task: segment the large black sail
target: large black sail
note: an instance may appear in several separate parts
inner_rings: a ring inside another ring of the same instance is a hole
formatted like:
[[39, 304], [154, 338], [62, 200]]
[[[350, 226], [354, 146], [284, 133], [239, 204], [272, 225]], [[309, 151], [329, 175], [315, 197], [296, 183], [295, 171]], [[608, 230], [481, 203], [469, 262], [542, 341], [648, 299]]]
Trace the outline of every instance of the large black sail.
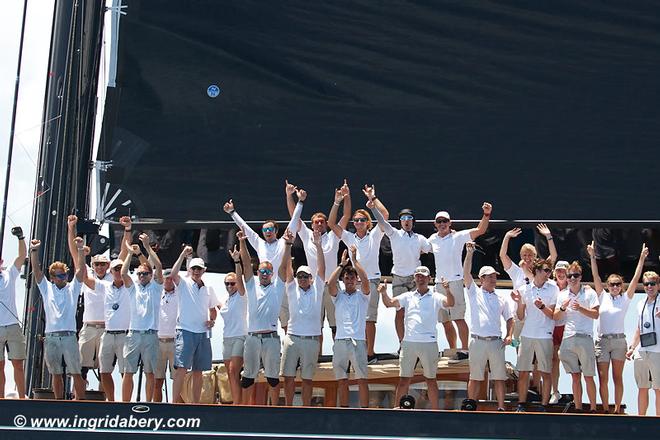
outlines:
[[498, 219], [650, 220], [660, 218], [657, 197], [656, 158], [660, 137], [660, 9], [655, 1], [617, 2], [569, 1], [539, 2], [307, 1], [131, 0], [120, 22], [117, 86], [109, 91], [99, 158], [115, 161], [105, 180], [123, 189], [134, 203], [134, 215], [172, 220], [228, 220], [219, 205], [232, 196], [243, 216], [252, 220], [287, 217], [283, 192], [285, 178], [309, 190], [308, 211], [328, 210], [334, 189], [347, 177], [357, 195], [358, 185], [375, 183], [379, 194], [390, 208], [414, 207], [420, 218], [432, 218], [437, 209], [447, 209], [457, 218], [479, 218], [482, 200], [492, 200]]

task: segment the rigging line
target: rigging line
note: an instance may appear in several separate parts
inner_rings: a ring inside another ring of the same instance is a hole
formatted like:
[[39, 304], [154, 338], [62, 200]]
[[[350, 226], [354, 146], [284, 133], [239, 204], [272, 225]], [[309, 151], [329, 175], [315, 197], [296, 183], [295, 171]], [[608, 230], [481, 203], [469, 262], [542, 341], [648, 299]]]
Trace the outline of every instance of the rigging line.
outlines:
[[34, 165], [35, 169], [37, 168], [37, 164], [36, 161], [31, 154], [25, 145], [20, 139], [21, 138], [17, 138], [16, 140], [28, 158], [32, 163]]
[[16, 225], [11, 217], [14, 213], [15, 214], [24, 208], [29, 205], [34, 205], [37, 200], [51, 190], [51, 188], [47, 188], [35, 197], [33, 198], [28, 202], [20, 206], [16, 209], [10, 213], [7, 214], [7, 216], [12, 222], [12, 224]]
[[19, 132], [15, 132], [15, 136], [18, 136], [32, 130], [36, 128], [40, 128], [45, 125], [58, 119], [62, 117], [62, 113], [60, 113], [60, 114], [40, 123], [30, 127], [24, 129]]
[[21, 327], [22, 328], [23, 328], [23, 324], [22, 322], [10, 309], [1, 299], [0, 301], [0, 305], [2, 305], [18, 322]]

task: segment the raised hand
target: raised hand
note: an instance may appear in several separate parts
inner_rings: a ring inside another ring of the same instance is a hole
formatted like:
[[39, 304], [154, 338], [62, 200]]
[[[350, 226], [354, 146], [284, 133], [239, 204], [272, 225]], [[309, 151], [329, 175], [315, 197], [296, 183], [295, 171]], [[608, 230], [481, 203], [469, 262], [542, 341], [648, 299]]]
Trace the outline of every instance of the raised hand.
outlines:
[[30, 243], [30, 250], [35, 250], [39, 249], [41, 245], [41, 241], [36, 239], [32, 239]]
[[239, 229], [236, 234], [236, 236], [239, 241], [243, 241], [246, 240], [247, 236], [246, 235], [243, 231], [242, 229]]
[[321, 232], [314, 230], [313, 232], [312, 239], [312, 243], [316, 246], [320, 246], [321, 244]]
[[649, 251], [645, 243], [643, 243], [642, 246], [640, 254], [640, 258], [645, 259], [648, 257], [649, 253]]
[[91, 248], [89, 246], [85, 245], [82, 250], [85, 257], [89, 255], [91, 252]]
[[76, 215], [69, 215], [67, 218], [67, 225], [69, 228], [73, 228], [76, 226], [78, 219]]
[[373, 185], [369, 186], [365, 184], [363, 191], [364, 195], [370, 200], [373, 200], [375, 197], [376, 199], [375, 185]]
[[307, 195], [306, 191], [303, 189], [298, 189], [296, 192], [297, 196], [299, 201], [303, 201], [306, 199]]
[[550, 229], [545, 224], [541, 223], [536, 226], [536, 227], [539, 233], [545, 237], [548, 238], [552, 236]]
[[512, 290], [510, 295], [513, 301], [519, 304], [520, 304], [522, 300], [522, 296], [518, 290]]
[[472, 255], [474, 253], [475, 249], [475, 243], [473, 242], [467, 242], [465, 245], [466, 249], [466, 252], [468, 255]]
[[343, 201], [343, 200], [345, 196], [342, 192], [342, 188], [338, 188], [335, 190], [334, 203], [338, 205]]
[[355, 245], [351, 245], [350, 248], [350, 253], [351, 257], [355, 262], [357, 259], [357, 248]]
[[235, 210], [234, 206], [233, 199], [230, 199], [229, 201], [224, 204], [223, 209], [226, 213], [230, 214]]
[[239, 262], [240, 260], [240, 253], [235, 244], [232, 250], [229, 250], [229, 253], [231, 257], [234, 262]]
[[380, 283], [378, 288], [378, 292], [382, 295], [386, 295], [387, 293], [387, 285], [384, 283]]
[[341, 192], [344, 197], [349, 196], [350, 194], [350, 190], [346, 179], [344, 179], [344, 182], [340, 189]]
[[512, 238], [514, 238], [518, 236], [522, 233], [522, 230], [519, 228], [514, 228], [506, 232], [505, 237]]
[[83, 250], [84, 246], [84, 242], [82, 238], [78, 236], [74, 238], [74, 242], [76, 246], [76, 247], [79, 251]]
[[296, 192], [297, 188], [296, 186], [288, 182], [288, 180], [285, 180], [285, 193], [288, 195], [292, 195]]
[[591, 258], [595, 258], [595, 252], [594, 241], [591, 242], [591, 243], [587, 245], [587, 251], [590, 257]]
[[347, 265], [349, 260], [348, 255], [348, 250], [345, 249], [342, 254], [341, 258], [340, 263], [342, 266], [346, 266]]
[[366, 207], [370, 209], [373, 209], [375, 206], [375, 204], [372, 199], [371, 199], [366, 202]]
[[191, 246], [187, 245], [183, 248], [182, 254], [187, 257], [189, 256], [192, 256], [193, 252], [193, 248]]
[[286, 243], [291, 244], [295, 241], [295, 235], [287, 228], [284, 233], [282, 237], [284, 239]]
[[119, 223], [127, 230], [129, 230], [130, 229], [132, 225], [132, 221], [130, 217], [128, 216], [123, 216], [119, 219]]
[[492, 212], [492, 205], [488, 202], [484, 202], [482, 206], [483, 214], [486, 215], [490, 215]]
[[144, 233], [141, 233], [138, 237], [138, 238], [145, 248], [146, 249], [148, 248], [150, 244], [150, 240], [148, 235]]

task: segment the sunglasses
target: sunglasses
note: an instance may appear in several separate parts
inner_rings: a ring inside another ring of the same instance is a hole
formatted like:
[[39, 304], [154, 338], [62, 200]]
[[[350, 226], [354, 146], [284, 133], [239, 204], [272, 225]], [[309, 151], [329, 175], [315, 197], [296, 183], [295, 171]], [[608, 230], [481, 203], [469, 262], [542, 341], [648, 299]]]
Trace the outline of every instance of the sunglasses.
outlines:
[[96, 262], [92, 264], [95, 266], [104, 266], [110, 264], [106, 262]]
[[398, 219], [401, 221], [405, 221], [412, 220], [415, 218], [411, 215], [403, 215]]
[[449, 223], [450, 220], [443, 218], [437, 218], [436, 217], [435, 222], [439, 224]]
[[572, 273], [567, 275], [569, 279], [570, 278], [573, 278], [578, 279], [576, 278], [581, 278], [581, 273]]
[[655, 282], [644, 282], [643, 284], [645, 287], [650, 286], [656, 286], [657, 283]]
[[542, 268], [543, 272], [546, 272], [544, 273], [548, 274], [552, 272], [552, 269], [548, 268]]
[[353, 221], [355, 223], [365, 223], [369, 220], [366, 218], [354, 218]]
[[151, 272], [137, 272], [136, 275], [139, 276], [144, 276], [151, 275]]
[[264, 227], [263, 229], [262, 227], [262, 232], [266, 233], [269, 232], [274, 232], [276, 230], [275, 227]]
[[614, 287], [619, 287], [623, 284], [620, 282], [610, 282], [609, 284], [608, 282], [609, 286]]
[[54, 274], [54, 277], [60, 280], [64, 280], [67, 279], [67, 274], [65, 273], [57, 273], [59, 274]]
[[297, 274], [296, 277], [298, 279], [308, 279], [312, 277], [308, 274]]
[[121, 265], [119, 266], [114, 266], [116, 267], [112, 268], [112, 271], [119, 272], [117, 271], [121, 271], [122, 267]]
[[270, 269], [264, 268], [263, 269], [259, 269], [258, 272], [263, 275], [268, 275], [273, 273], [274, 272]]
[[190, 269], [192, 270], [203, 270], [204, 268], [199, 266], [195, 266]]
[[236, 284], [236, 282], [224, 282], [225, 286], [235, 286]]

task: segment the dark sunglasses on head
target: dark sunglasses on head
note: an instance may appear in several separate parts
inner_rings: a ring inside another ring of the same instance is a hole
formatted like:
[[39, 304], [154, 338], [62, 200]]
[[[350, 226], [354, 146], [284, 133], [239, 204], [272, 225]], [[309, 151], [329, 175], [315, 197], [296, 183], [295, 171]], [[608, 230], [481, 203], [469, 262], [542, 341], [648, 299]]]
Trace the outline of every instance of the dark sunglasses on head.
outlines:
[[574, 278], [576, 279], [581, 277], [581, 273], [571, 273], [566, 276], [569, 278]]
[[436, 218], [435, 221], [436, 223], [441, 224], [445, 223], [449, 223], [450, 220], [443, 218]]
[[399, 218], [401, 222], [402, 221], [412, 220], [415, 218], [411, 215], [403, 215]]
[[151, 275], [151, 272], [148, 272], [145, 271], [141, 272], [137, 272], [136, 275], [139, 276], [144, 276]]
[[236, 282], [224, 282], [225, 286], [232, 286], [236, 285]]
[[354, 218], [353, 221], [355, 223], [361, 223], [366, 222], [369, 220], [366, 218]]
[[266, 232], [273, 232], [275, 231], [275, 227], [265, 227], [261, 229], [263, 230], [261, 231]]
[[608, 285], [613, 287], [620, 286], [622, 285], [622, 282], [611, 282], [607, 284], [610, 284]]
[[643, 284], [645, 287], [650, 286], [656, 286], [657, 283], [654, 281], [652, 282], [643, 282]]
[[274, 272], [270, 269], [264, 268], [258, 270], [260, 274], [264, 275], [268, 275], [273, 273]]
[[57, 273], [59, 274], [54, 274], [54, 277], [60, 280], [64, 280], [67, 279], [67, 274], [65, 273]]

